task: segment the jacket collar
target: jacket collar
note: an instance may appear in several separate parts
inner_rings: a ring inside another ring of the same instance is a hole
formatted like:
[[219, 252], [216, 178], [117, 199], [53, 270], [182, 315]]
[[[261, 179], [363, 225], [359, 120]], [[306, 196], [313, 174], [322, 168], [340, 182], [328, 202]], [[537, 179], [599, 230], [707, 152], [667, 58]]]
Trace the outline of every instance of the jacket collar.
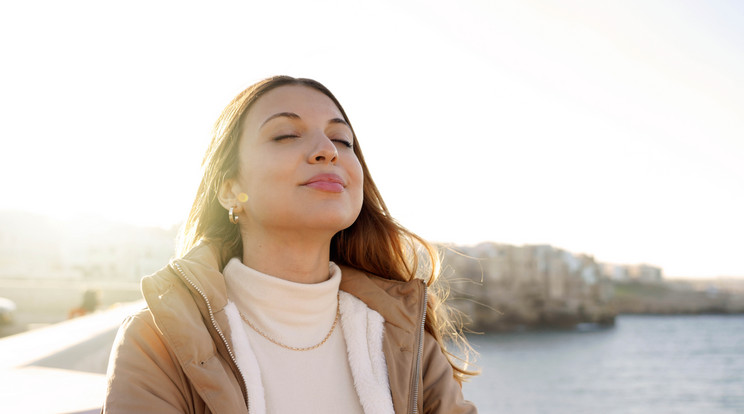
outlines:
[[424, 293], [424, 280], [416, 279], [406, 282], [387, 279], [379, 276], [371, 275], [347, 266], [341, 266], [342, 272], [342, 278], [340, 289], [352, 294], [364, 302], [370, 308], [382, 315], [386, 322], [391, 325], [404, 330], [409, 333], [415, 333], [419, 326], [421, 316], [421, 299]]
[[[221, 310], [227, 305], [227, 291], [224, 277], [222, 273], [222, 265], [217, 254], [212, 246], [208, 244], [199, 244], [188, 252], [184, 257], [171, 261], [170, 265], [172, 268], [177, 264], [189, 279], [185, 281], [190, 288], [202, 291], [197, 293], [205, 295], [207, 299], [211, 304], [214, 310]], [[177, 275], [182, 276], [176, 269], [173, 269]]]
[[[407, 282], [391, 280], [378, 276], [369, 274], [348, 266], [340, 266], [342, 271], [340, 290], [350, 293], [364, 302], [370, 308], [381, 314], [387, 323], [413, 334], [418, 327], [420, 318], [420, 299], [423, 294], [424, 280], [416, 279]], [[170, 264], [172, 268], [176, 261], [188, 278], [187, 286], [206, 296], [215, 311], [222, 310], [227, 304], [227, 290], [221, 264], [213, 247], [208, 244], [199, 244], [187, 253], [183, 258], [175, 260]]]

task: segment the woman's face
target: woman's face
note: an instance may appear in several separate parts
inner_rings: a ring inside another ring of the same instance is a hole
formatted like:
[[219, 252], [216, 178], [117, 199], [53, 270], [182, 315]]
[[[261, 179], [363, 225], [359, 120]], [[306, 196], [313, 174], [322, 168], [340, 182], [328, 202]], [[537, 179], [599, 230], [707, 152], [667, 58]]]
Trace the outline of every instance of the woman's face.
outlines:
[[361, 166], [353, 150], [353, 135], [342, 114], [330, 98], [313, 88], [299, 85], [285, 85], [269, 91], [255, 102], [245, 117], [239, 144], [239, 176], [232, 182], [234, 195], [242, 192], [248, 195], [247, 201], [237, 203], [242, 231], [248, 234], [264, 231], [286, 231], [321, 230], [331, 235], [350, 226], [356, 219], [361, 210], [363, 190], [363, 174]]

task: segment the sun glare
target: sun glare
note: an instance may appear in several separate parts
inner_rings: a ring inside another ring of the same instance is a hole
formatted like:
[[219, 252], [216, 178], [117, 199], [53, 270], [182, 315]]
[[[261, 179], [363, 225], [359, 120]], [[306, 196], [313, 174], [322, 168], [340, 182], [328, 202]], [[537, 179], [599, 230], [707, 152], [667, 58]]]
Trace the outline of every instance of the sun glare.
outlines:
[[[91, 216], [142, 226], [170, 227], [184, 220], [198, 185], [199, 166], [213, 120], [234, 94], [257, 79], [276, 73], [315, 77], [334, 90], [352, 119], [373, 175], [395, 216], [409, 228], [435, 241], [469, 243], [490, 240], [512, 243], [547, 243], [617, 261], [648, 262], [664, 267], [669, 275], [744, 275], [736, 256], [742, 245], [744, 198], [743, 136], [744, 56], [731, 39], [744, 37], [739, 23], [712, 5], [634, 2], [622, 4], [468, 3], [456, 8], [442, 2], [423, 9], [386, 2], [367, 7], [369, 15], [388, 22], [393, 30], [381, 31], [373, 21], [338, 20], [339, 28], [313, 27], [299, 47], [294, 32], [276, 30], [261, 19], [253, 19], [249, 28], [239, 15], [272, 14], [277, 6], [240, 4], [235, 10], [199, 10], [176, 3], [154, 9], [152, 17], [143, 17], [137, 7], [92, 11], [96, 18], [47, 3], [56, 18], [31, 19], [35, 8], [22, 2], [12, 6], [17, 19], [3, 18], [2, 35], [19, 39], [8, 51], [0, 108], [6, 116], [0, 128], [4, 144], [0, 166], [4, 181], [0, 209], [19, 209], [63, 219]], [[263, 39], [269, 31], [273, 41], [237, 45], [224, 39]], [[179, 19], [160, 18], [178, 10]], [[134, 32], [130, 21], [140, 22]]]

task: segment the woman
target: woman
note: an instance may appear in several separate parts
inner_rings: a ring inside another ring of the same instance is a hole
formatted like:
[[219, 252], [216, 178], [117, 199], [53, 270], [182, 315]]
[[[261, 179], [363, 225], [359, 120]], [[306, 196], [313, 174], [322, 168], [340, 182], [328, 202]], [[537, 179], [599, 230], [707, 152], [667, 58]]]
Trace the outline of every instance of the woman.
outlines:
[[[355, 135], [345, 112], [330, 91], [316, 81], [281, 76], [267, 79], [247, 88], [226, 107], [215, 125], [212, 141], [203, 162], [204, 174], [182, 236], [181, 258], [141, 282], [148, 308], [127, 320], [118, 334], [110, 360], [105, 412], [270, 413], [471, 413], [477, 410], [462, 398], [461, 381], [472, 373], [454, 364], [444, 345], [442, 332], [454, 332], [441, 304], [418, 275], [424, 272], [420, 257], [437, 265], [437, 253], [431, 246], [396, 223], [391, 217], [367, 169]], [[436, 266], [432, 266], [427, 275], [430, 286], [436, 279]]]

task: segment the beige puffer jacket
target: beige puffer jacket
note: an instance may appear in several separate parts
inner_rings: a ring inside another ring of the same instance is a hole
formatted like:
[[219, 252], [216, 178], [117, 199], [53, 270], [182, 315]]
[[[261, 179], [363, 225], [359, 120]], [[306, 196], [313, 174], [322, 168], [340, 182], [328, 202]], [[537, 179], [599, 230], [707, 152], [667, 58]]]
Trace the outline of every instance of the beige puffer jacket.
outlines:
[[[155, 274], [143, 279], [142, 288], [148, 307], [125, 321], [117, 336], [111, 356], [108, 375], [108, 389], [103, 413], [249, 413], [250, 401], [246, 401], [246, 388], [232, 350], [231, 332], [224, 309], [227, 304], [227, 291], [219, 262], [209, 246], [201, 245]], [[463, 398], [460, 386], [453, 378], [452, 369], [433, 337], [423, 332], [426, 287], [422, 281], [398, 282], [368, 275], [354, 269], [343, 267], [340, 289], [355, 296], [385, 318], [383, 348], [387, 364], [393, 405], [396, 413], [476, 413], [475, 407]]]

